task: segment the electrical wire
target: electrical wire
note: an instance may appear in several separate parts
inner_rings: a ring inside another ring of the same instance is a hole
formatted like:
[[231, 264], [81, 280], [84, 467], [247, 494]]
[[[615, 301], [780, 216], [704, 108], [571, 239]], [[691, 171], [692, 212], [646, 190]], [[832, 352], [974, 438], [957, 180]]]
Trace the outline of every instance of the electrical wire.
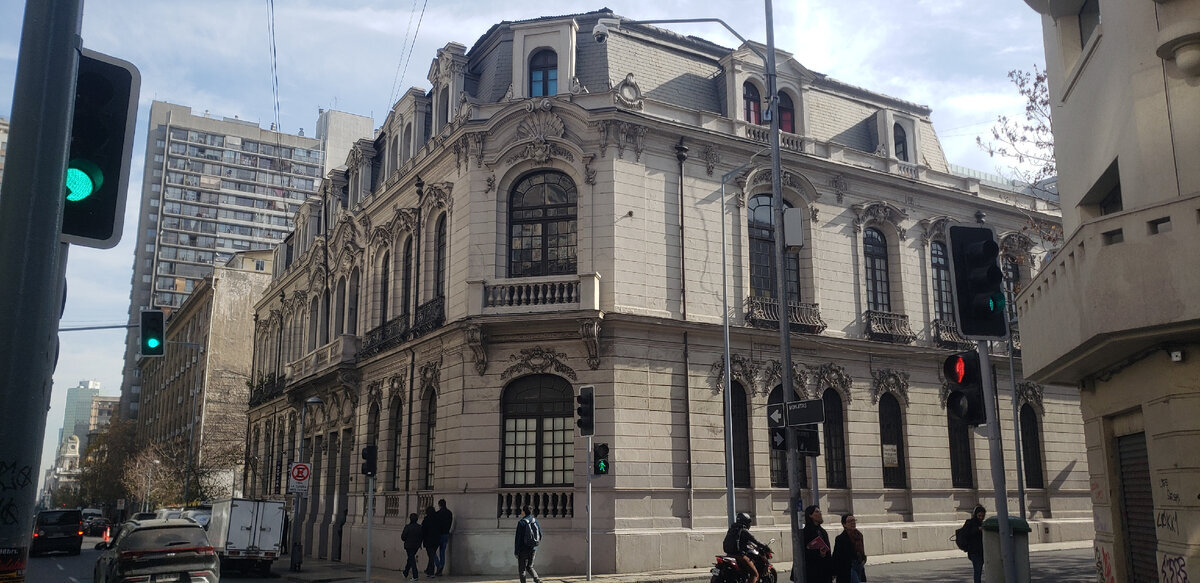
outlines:
[[277, 47], [276, 43], [274, 1], [272, 0], [266, 0], [267, 18], [268, 35], [270, 46], [270, 58], [272, 81], [275, 130], [282, 131], [280, 120], [279, 93]]
[[390, 110], [396, 99], [396, 95], [401, 78], [401, 69], [404, 64], [406, 51], [405, 46], [407, 45], [409, 35], [412, 30], [412, 23], [413, 17], [416, 12], [415, 8], [417, 0], [413, 0], [412, 6], [410, 9], [410, 18], [405, 32], [405, 36], [400, 44], [401, 50], [394, 75], [394, 79], [392, 88], [387, 105], [386, 109]]
[[411, 60], [414, 46], [419, 35], [420, 28], [423, 21], [423, 17], [427, 6], [428, 0], [424, 0], [421, 13], [411, 41], [401, 78], [402, 80], [406, 74], [409, 63]]

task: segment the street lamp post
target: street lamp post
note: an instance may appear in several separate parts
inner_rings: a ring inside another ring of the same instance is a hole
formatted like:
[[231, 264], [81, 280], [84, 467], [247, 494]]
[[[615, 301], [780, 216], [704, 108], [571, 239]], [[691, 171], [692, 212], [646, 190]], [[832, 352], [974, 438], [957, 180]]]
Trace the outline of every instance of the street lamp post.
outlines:
[[[303, 492], [297, 492], [293, 509], [292, 538], [290, 561], [290, 570], [296, 572], [301, 571], [303, 547], [300, 537], [300, 512], [304, 497]], [[301, 407], [301, 413], [298, 436], [299, 441], [296, 460], [298, 463], [303, 461], [304, 427], [308, 405], [320, 404], [324, 403], [319, 397], [313, 396], [304, 401]]]

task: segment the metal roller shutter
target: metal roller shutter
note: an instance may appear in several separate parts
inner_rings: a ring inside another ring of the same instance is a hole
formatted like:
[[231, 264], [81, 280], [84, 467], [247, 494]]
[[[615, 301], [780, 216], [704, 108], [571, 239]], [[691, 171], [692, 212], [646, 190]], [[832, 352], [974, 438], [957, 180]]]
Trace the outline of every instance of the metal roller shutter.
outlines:
[[1116, 438], [1120, 469], [1123, 526], [1127, 542], [1127, 571], [1129, 583], [1148, 583], [1157, 582], [1156, 557], [1157, 540], [1154, 518], [1154, 510], [1145, 433], [1137, 433]]

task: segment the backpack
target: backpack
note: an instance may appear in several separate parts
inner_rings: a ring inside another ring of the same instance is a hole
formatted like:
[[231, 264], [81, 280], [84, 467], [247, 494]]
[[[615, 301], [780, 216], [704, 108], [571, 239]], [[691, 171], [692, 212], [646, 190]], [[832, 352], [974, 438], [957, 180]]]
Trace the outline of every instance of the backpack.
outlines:
[[957, 547], [964, 552], [969, 552], [969, 546], [968, 537], [966, 531], [966, 525], [963, 526], [956, 530], [953, 539]]
[[743, 553], [739, 546], [741, 535], [741, 528], [731, 528], [727, 533], [723, 541], [722, 549], [726, 555], [738, 555]]
[[523, 538], [523, 541], [526, 547], [532, 548], [536, 548], [539, 544], [542, 538], [542, 532], [539, 523], [531, 517], [529, 520], [522, 520], [525, 524], [525, 530]]

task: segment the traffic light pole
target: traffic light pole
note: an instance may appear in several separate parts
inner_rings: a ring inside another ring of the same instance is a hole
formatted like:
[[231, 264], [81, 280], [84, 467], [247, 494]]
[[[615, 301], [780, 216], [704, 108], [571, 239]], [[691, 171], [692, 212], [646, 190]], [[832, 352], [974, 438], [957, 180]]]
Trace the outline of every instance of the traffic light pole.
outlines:
[[1005, 580], [1011, 583], [1017, 582], [1017, 571], [1015, 562], [1014, 545], [1009, 517], [1006, 485], [1000, 426], [996, 401], [996, 391], [991, 374], [990, 351], [990, 340], [979, 340], [976, 344], [980, 362], [981, 376], [987, 420], [991, 468], [1001, 548], [1001, 555], [1005, 573]]
[[367, 485], [367, 522], [366, 545], [365, 574], [365, 579], [366, 583], [371, 583], [372, 553], [372, 538], [374, 507], [376, 478], [374, 474], [368, 476]]
[[587, 453], [588, 459], [586, 503], [587, 515], [587, 532], [586, 536], [587, 544], [586, 577], [588, 581], [592, 581], [592, 485], [594, 470], [594, 462], [593, 458], [594, 452], [593, 443], [594, 435], [588, 435]]
[[[14, 88], [6, 171], [0, 196], [0, 278], [5, 284], [0, 295], [0, 415], [0, 443], [8, 444], [1, 461], [7, 466], [0, 504], [9, 520], [0, 520], [0, 555], [4, 556], [0, 576], [24, 571], [31, 536], [42, 445], [57, 349], [57, 330], [61, 307], [66, 257], [58, 238], [64, 203], [65, 175], [79, 54], [83, 1], [79, 0], [27, 0]], [[23, 575], [16, 574], [15, 580], [24, 581]]]

